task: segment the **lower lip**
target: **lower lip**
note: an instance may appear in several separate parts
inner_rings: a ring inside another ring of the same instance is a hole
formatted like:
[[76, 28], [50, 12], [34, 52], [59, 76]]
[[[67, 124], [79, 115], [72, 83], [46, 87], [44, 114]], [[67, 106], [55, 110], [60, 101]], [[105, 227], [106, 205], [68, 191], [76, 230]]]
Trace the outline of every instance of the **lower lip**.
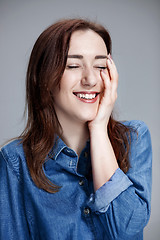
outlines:
[[79, 97], [75, 95], [79, 100], [85, 103], [95, 103], [97, 100], [99, 95], [98, 94], [95, 98], [91, 99], [87, 99], [79, 98]]

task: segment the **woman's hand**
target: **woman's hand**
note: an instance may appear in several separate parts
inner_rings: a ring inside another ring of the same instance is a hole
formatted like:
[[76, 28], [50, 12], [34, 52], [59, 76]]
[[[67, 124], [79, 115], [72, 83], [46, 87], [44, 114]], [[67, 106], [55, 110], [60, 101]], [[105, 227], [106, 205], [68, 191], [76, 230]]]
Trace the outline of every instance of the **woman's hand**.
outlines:
[[100, 75], [102, 79], [104, 85], [104, 89], [103, 94], [101, 97], [97, 114], [95, 118], [96, 119], [94, 119], [88, 123], [89, 130], [92, 130], [92, 128], [97, 127], [101, 127], [105, 130], [114, 106], [115, 102], [117, 98], [118, 77], [118, 73], [115, 65], [112, 59], [111, 58], [110, 54], [108, 55], [107, 64], [107, 69], [100, 72]]
[[95, 191], [100, 188], [103, 184], [109, 180], [114, 173], [118, 167], [118, 165], [107, 131], [107, 125], [115, 103], [117, 96], [118, 78], [118, 74], [115, 65], [109, 54], [107, 61], [107, 70], [100, 72], [101, 77], [104, 84], [104, 89], [103, 94], [100, 101], [98, 111], [96, 116], [93, 120], [88, 123], [90, 134], [91, 161], [92, 165], [92, 171], [94, 187]]

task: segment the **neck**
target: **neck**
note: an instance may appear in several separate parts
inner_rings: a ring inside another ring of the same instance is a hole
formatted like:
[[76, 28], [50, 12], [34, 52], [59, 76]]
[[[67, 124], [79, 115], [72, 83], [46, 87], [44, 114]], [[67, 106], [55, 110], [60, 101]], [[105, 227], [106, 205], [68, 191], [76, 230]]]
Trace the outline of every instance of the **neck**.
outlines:
[[60, 123], [63, 131], [62, 134], [62, 139], [68, 147], [69, 147], [75, 151], [78, 155], [78, 157], [85, 146], [87, 141], [89, 137], [89, 132], [87, 123], [76, 123], [72, 121], [72, 122], [70, 121], [69, 123], [65, 121], [61, 121]]

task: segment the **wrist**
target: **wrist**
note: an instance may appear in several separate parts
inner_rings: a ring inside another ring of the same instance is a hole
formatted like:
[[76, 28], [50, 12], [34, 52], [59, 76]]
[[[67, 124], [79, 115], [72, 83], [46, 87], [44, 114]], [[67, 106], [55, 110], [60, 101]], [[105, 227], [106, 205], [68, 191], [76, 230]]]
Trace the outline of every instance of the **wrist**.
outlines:
[[104, 126], [100, 125], [101, 126], [97, 125], [95, 125], [89, 128], [90, 136], [90, 137], [94, 136], [92, 137], [103, 137], [104, 135], [105, 139], [107, 137], [108, 139], [108, 132], [107, 125]]
[[108, 121], [110, 120], [106, 119], [108, 120], [104, 119], [103, 121], [93, 121], [95, 120], [88, 122], [88, 127], [90, 132], [94, 131], [95, 132], [96, 131], [107, 132]]

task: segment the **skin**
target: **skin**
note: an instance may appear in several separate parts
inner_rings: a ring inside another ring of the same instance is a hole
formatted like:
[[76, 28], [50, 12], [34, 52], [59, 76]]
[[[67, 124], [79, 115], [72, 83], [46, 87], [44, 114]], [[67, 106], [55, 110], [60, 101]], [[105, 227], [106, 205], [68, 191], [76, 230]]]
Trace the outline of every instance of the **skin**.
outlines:
[[[62, 77], [59, 92], [56, 93], [54, 97], [55, 101], [55, 105], [54, 105], [56, 113], [63, 130], [63, 135], [62, 137], [63, 141], [79, 155], [84, 147], [88, 138], [90, 138], [91, 156], [94, 189], [95, 191], [100, 188], [103, 184], [109, 180], [118, 167], [118, 164], [113, 149], [108, 136], [107, 125], [115, 103], [117, 98], [118, 74], [114, 63], [107, 51], [104, 41], [98, 34], [91, 30], [84, 31], [77, 31], [73, 33], [71, 37], [66, 68]], [[91, 99], [86, 99], [86, 95], [85, 98], [79, 98], [80, 94], [89, 94], [93, 94], [94, 95], [89, 95]]]

